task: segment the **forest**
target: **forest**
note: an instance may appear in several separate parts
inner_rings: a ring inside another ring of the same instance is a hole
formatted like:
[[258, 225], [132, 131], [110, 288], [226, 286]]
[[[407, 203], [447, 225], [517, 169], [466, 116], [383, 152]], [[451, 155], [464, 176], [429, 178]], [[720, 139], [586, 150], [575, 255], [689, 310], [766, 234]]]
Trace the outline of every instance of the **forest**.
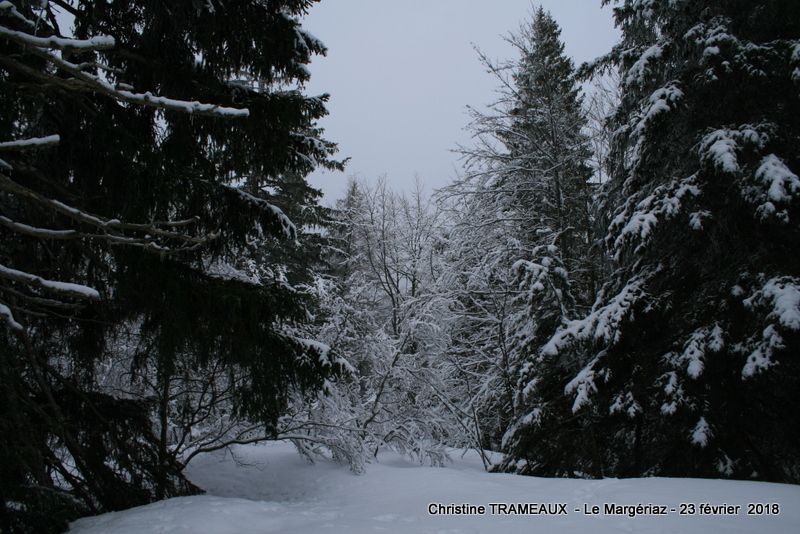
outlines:
[[326, 205], [307, 177], [317, 168], [347, 173], [347, 157], [320, 127], [330, 95], [309, 96], [310, 61], [328, 48], [301, 25], [317, 0], [112, 0], [3, 0], [0, 11], [0, 532], [64, 532], [73, 520], [205, 491], [186, 469], [211, 454], [251, 444], [289, 441], [305, 460], [341, 463], [355, 474], [368, 473], [386, 450], [423, 466], [446, 466], [455, 450], [471, 450], [486, 472], [585, 480], [654, 477], [744, 480], [798, 485], [800, 480], [800, 4], [794, 0], [606, 0], [622, 39], [593, 62], [577, 65], [565, 52], [559, 24], [540, 6], [506, 36], [518, 56], [501, 62], [479, 53], [476, 62], [496, 81], [494, 100], [469, 111], [470, 143], [454, 148], [462, 167], [450, 184], [429, 193], [419, 181], [410, 193], [395, 191], [382, 179], [350, 179], [344, 197]]

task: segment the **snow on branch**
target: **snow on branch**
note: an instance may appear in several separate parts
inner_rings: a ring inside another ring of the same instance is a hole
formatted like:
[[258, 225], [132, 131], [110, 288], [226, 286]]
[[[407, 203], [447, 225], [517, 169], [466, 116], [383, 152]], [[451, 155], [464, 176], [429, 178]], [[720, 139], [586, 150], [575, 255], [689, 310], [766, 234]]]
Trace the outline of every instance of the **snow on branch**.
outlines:
[[30, 286], [72, 297], [97, 300], [101, 297], [98, 291], [90, 287], [78, 284], [50, 280], [28, 273], [0, 265], [0, 278], [24, 284]]
[[[657, 187], [652, 193], [633, 206], [634, 198], [629, 199], [621, 210], [610, 223], [608, 231], [609, 238], [616, 235], [613, 245], [615, 251], [615, 257], [619, 258], [624, 246], [635, 241], [639, 243], [635, 249], [635, 253], [640, 252], [651, 237], [659, 223], [674, 218], [682, 209], [687, 196], [696, 198], [701, 194], [701, 190], [696, 184], [696, 174], [680, 180], [674, 180], [668, 184]], [[690, 224], [698, 224], [690, 219]]]
[[329, 368], [335, 366], [352, 376], [355, 376], [357, 370], [345, 359], [340, 356], [332, 354], [329, 345], [317, 340], [292, 336], [293, 340], [301, 345], [305, 352], [313, 352], [317, 354], [321, 365]]
[[792, 79], [796, 82], [800, 82], [800, 41], [797, 41], [792, 45], [791, 50], [792, 50], [790, 58], [791, 63], [795, 66], [794, 70], [792, 72]]
[[576, 413], [583, 407], [591, 403], [590, 396], [598, 390], [595, 384], [595, 377], [597, 373], [593, 367], [598, 363], [600, 356], [597, 356], [587, 365], [566, 385], [564, 390], [565, 394], [574, 394], [575, 396], [571, 412]]
[[755, 173], [755, 177], [765, 185], [768, 190], [767, 194], [770, 200], [776, 202], [788, 202], [800, 189], [800, 180], [797, 175], [792, 172], [781, 159], [774, 154], [770, 154], [763, 158], [759, 167]]
[[138, 93], [121, 84], [116, 87], [101, 77], [83, 70], [83, 68], [94, 64], [78, 64], [72, 63], [49, 51], [51, 49], [105, 50], [114, 47], [113, 37], [99, 36], [86, 40], [80, 40], [57, 38], [39, 38], [0, 26], [0, 37], [5, 37], [14, 41], [31, 46], [30, 52], [45, 59], [60, 69], [71, 74], [78, 80], [88, 85], [90, 89], [124, 102], [191, 114], [233, 118], [248, 117], [250, 111], [246, 108], [234, 108], [199, 102], [174, 99], [156, 95], [149, 92]]
[[180, 100], [154, 95], [150, 92], [140, 93], [134, 92], [126, 88], [116, 87], [109, 82], [96, 75], [83, 71], [80, 65], [69, 62], [51, 53], [43, 51], [38, 54], [54, 64], [61, 69], [70, 73], [78, 79], [89, 84], [92, 88], [113, 98], [124, 102], [192, 114], [236, 118], [249, 116], [249, 110], [245, 108], [241, 109], [191, 101]]
[[609, 407], [609, 414], [621, 413], [625, 413], [629, 418], [633, 418], [642, 412], [642, 406], [636, 399], [631, 391], [620, 391], [615, 395], [613, 403]]
[[34, 237], [45, 239], [73, 239], [81, 236], [80, 233], [74, 230], [55, 230], [35, 227], [25, 224], [16, 222], [4, 216], [0, 215], [0, 224], [8, 229], [16, 232]]
[[[661, 376], [659, 381], [663, 386], [663, 391], [665, 395], [665, 399], [660, 408], [660, 412], [664, 415], [672, 415], [676, 413], [679, 406], [687, 403], [683, 387], [676, 371], [668, 371]], [[676, 357], [676, 353], [669, 353], [664, 358], [670, 363], [674, 363]]]
[[265, 200], [248, 193], [237, 187], [224, 185], [225, 189], [231, 191], [248, 203], [256, 206], [268, 212], [277, 219], [286, 237], [293, 239], [297, 237], [297, 230], [294, 224], [285, 214], [281, 209]]
[[774, 125], [766, 122], [755, 125], [744, 124], [734, 129], [725, 128], [712, 131], [703, 137], [699, 146], [700, 162], [720, 173], [741, 175], [740, 192], [744, 199], [755, 206], [755, 214], [763, 221], [770, 219], [785, 224], [789, 222], [788, 206], [800, 196], [800, 179], [777, 154], [767, 154], [762, 156], [757, 167], [753, 169], [739, 161], [739, 154], [752, 151], [760, 152], [766, 147], [774, 130]]
[[763, 220], [772, 217], [784, 223], [789, 223], [789, 215], [786, 209], [779, 210], [778, 207], [787, 205], [800, 196], [800, 180], [796, 174], [792, 172], [780, 158], [774, 154], [768, 154], [761, 161], [754, 175], [757, 184], [761, 186], [759, 190], [754, 187], [747, 191], [748, 200], [759, 202], [756, 212]]
[[655, 91], [647, 98], [647, 106], [634, 128], [634, 133], [639, 136], [652, 123], [655, 118], [676, 108], [685, 95], [681, 89], [677, 81], [673, 81]]
[[115, 45], [115, 41], [113, 37], [107, 36], [96, 36], [89, 39], [71, 39], [54, 36], [46, 37], [38, 37], [22, 32], [10, 29], [0, 25], [0, 36], [18, 43], [24, 45], [47, 49], [69, 50], [92, 51], [112, 49]]
[[784, 349], [785, 345], [781, 330], [795, 332], [800, 331], [800, 279], [789, 276], [771, 278], [766, 281], [760, 289], [743, 301], [744, 306], [752, 311], [759, 309], [764, 309], [768, 310], [766, 317], [768, 324], [762, 329], [760, 338], [753, 339], [749, 345], [750, 352], [742, 372], [743, 377], [748, 378], [775, 364], [773, 357], [775, 351]]
[[616, 343], [620, 337], [620, 329], [623, 323], [633, 312], [633, 306], [645, 296], [644, 287], [650, 276], [645, 275], [638, 275], [630, 280], [626, 286], [606, 304], [601, 306], [603, 295], [599, 296], [598, 300], [590, 314], [582, 319], [570, 320], [555, 333], [542, 349], [542, 353], [546, 356], [555, 356], [569, 346], [576, 342], [594, 340], [612, 344]]
[[734, 173], [739, 170], [739, 166], [737, 156], [738, 145], [734, 136], [727, 130], [717, 130], [704, 137], [701, 143], [701, 160], [709, 162], [712, 166], [720, 171], [728, 173]]
[[753, 295], [744, 301], [745, 306], [751, 309], [759, 305], [769, 305], [771, 309], [767, 317], [768, 319], [775, 320], [784, 328], [794, 331], [800, 331], [800, 279], [788, 276], [771, 278]]
[[669, 363], [677, 367], [681, 367], [685, 366], [686, 371], [690, 378], [695, 379], [699, 378], [705, 368], [705, 363], [708, 353], [719, 353], [725, 346], [723, 329], [717, 324], [712, 327], [705, 327], [695, 330], [689, 337], [684, 346], [683, 352], [679, 355], [671, 353], [668, 359]]
[[643, 84], [645, 77], [652, 69], [651, 64], [662, 57], [664, 50], [663, 45], [657, 44], [647, 48], [628, 70], [625, 79], [625, 85], [629, 86], [637, 84], [639, 85]]
[[[28, 188], [21, 185], [0, 173], [0, 189], [33, 201], [78, 222], [97, 228], [100, 233], [80, 232], [71, 233], [67, 230], [54, 230], [34, 227], [3, 217], [0, 221], [0, 225], [31, 236], [49, 239], [71, 239], [83, 237], [106, 241], [111, 244], [126, 245], [154, 250], [162, 254], [183, 252], [196, 249], [217, 238], [217, 233], [212, 233], [201, 236], [194, 236], [169, 229], [196, 223], [196, 219], [177, 221], [156, 221], [146, 224], [126, 223], [116, 219], [107, 219], [93, 215], [54, 199], [50, 199]], [[156, 238], [176, 242], [179, 246], [171, 247], [157, 242]], [[124, 232], [136, 232], [144, 234], [144, 237], [132, 237]]]
[[318, 38], [304, 28], [297, 26], [295, 29], [298, 39], [297, 41], [303, 45], [309, 45], [320, 50], [323, 55], [327, 52], [327, 48], [325, 44]]
[[0, 317], [4, 320], [8, 327], [12, 329], [12, 330], [21, 331], [23, 330], [23, 326], [16, 321], [9, 307], [4, 304], [0, 303]]
[[120, 99], [130, 103], [139, 104], [192, 114], [235, 117], [245, 117], [249, 116], [249, 110], [219, 106], [212, 104], [201, 103], [197, 101], [183, 101], [154, 95], [150, 92], [138, 93], [123, 89], [116, 89], [109, 83], [95, 77], [97, 83], [105, 86], [110, 94], [115, 95]]
[[740, 169], [737, 153], [745, 146], [751, 146], [760, 149], [765, 145], [768, 139], [765, 132], [769, 125], [752, 126], [745, 124], [736, 129], [725, 128], [712, 131], [703, 137], [699, 145], [699, 151], [700, 161], [723, 173], [737, 173]]
[[0, 151], [7, 151], [28, 149], [35, 148], [41, 148], [55, 145], [60, 142], [60, 135], [50, 135], [43, 137], [36, 137], [11, 141], [0, 142]]
[[19, 12], [14, 4], [7, 0], [3, 0], [5, 1], [0, 2], [0, 12], [5, 12], [2, 14], [7, 14], [13, 17], [22, 22], [28, 26], [34, 28], [36, 27], [36, 23], [32, 21]]
[[693, 429], [690, 438], [692, 443], [702, 448], [706, 447], [708, 443], [713, 436], [713, 432], [705, 417], [701, 417]]

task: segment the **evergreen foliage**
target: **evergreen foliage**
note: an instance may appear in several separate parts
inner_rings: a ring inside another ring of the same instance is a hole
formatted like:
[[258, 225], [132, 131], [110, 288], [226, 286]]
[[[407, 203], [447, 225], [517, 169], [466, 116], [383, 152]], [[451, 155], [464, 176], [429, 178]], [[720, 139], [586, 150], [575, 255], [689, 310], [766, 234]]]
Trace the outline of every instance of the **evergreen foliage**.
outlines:
[[[532, 473], [602, 476], [656, 475], [751, 478], [798, 482], [798, 424], [796, 394], [800, 375], [796, 359], [800, 321], [798, 262], [798, 153], [795, 146], [800, 133], [797, 66], [800, 13], [795, 2], [784, 1], [616, 2], [615, 15], [624, 40], [594, 68], [613, 65], [621, 72], [622, 100], [614, 117], [610, 177], [601, 207], [611, 220], [604, 240], [615, 269], [604, 285], [590, 313], [565, 323], [541, 349], [542, 359], [579, 363], [579, 370], [549, 384], [552, 403], [571, 404], [572, 417], [547, 418], [547, 413], [531, 412], [538, 428], [550, 427], [547, 439], [556, 446], [541, 453], [539, 442], [517, 443], [512, 453], [528, 461]], [[560, 457], [547, 452], [560, 448]]]
[[[331, 158], [336, 146], [324, 140], [314, 122], [325, 114], [326, 96], [308, 97], [301, 93], [311, 55], [325, 53], [322, 43], [301, 29], [297, 19], [314, 3], [308, 0], [225, 2], [21, 2], [5, 3], [0, 11], [1, 166], [0, 311], [7, 326], [0, 345], [3, 397], [0, 498], [3, 529], [40, 531], [63, 528], [67, 513], [52, 513], [44, 526], [42, 505], [82, 513], [117, 509], [195, 490], [183, 477], [174, 439], [174, 386], [185, 380], [184, 370], [218, 372], [220, 366], [239, 378], [228, 396], [230, 413], [260, 425], [259, 435], [270, 434], [294, 391], [316, 390], [336, 367], [320, 347], [303, 339], [315, 301], [302, 287], [311, 281], [320, 247], [304, 245], [303, 225], [311, 224], [318, 194], [302, 178], [318, 165], [340, 168]], [[106, 390], [102, 365], [122, 354], [132, 381], [148, 380], [155, 386], [143, 395]]]
[[[521, 372], [526, 382], [553, 383], [552, 375], [564, 374], [561, 365], [538, 359], [537, 351], [561, 323], [586, 309], [593, 292], [594, 274], [589, 207], [591, 198], [588, 141], [583, 131], [586, 123], [571, 61], [565, 56], [559, 28], [551, 16], [541, 8], [508, 40], [521, 52], [518, 62], [500, 67], [484, 61], [502, 83], [501, 98], [488, 113], [475, 113], [472, 129], [480, 141], [475, 148], [462, 149], [468, 166], [466, 178], [446, 190], [445, 195], [463, 202], [453, 231], [455, 272], [454, 283], [461, 286], [459, 299], [464, 309], [453, 351], [460, 356], [462, 369], [490, 377], [469, 388], [481, 393], [475, 398], [483, 425], [483, 447], [516, 447], [530, 423], [529, 414], [547, 408], [538, 391], [527, 390], [521, 395], [517, 384]], [[475, 247], [475, 235], [480, 235], [481, 246]]]
[[[800, 410], [796, 398], [800, 377], [800, 208], [800, 5], [791, 0], [610, 0], [623, 39], [611, 52], [576, 72], [552, 16], [540, 8], [507, 39], [520, 56], [507, 64], [480, 58], [499, 83], [498, 99], [484, 111], [471, 110], [474, 145], [460, 148], [465, 174], [431, 198], [419, 187], [409, 196], [353, 180], [335, 208], [323, 208], [305, 178], [314, 168], [343, 169], [318, 124], [328, 97], [304, 94], [311, 57], [327, 51], [299, 25], [314, 0], [83, 2], [17, 0], [0, 2], [0, 374], [0, 532], [57, 532], [73, 518], [200, 491], [182, 475], [186, 463], [199, 454], [268, 439], [289, 439], [306, 458], [333, 457], [359, 472], [385, 447], [436, 465], [447, 459], [447, 446], [478, 449], [487, 469], [548, 476], [694, 476], [800, 482]], [[578, 82], [605, 76], [586, 103]], [[495, 467], [485, 449], [505, 453]]]

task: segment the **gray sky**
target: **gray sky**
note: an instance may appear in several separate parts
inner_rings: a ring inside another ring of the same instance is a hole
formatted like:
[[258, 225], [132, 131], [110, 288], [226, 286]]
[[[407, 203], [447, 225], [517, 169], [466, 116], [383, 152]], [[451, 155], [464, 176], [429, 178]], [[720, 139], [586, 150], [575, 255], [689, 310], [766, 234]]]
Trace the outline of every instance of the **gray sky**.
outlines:
[[371, 181], [385, 174], [390, 187], [408, 191], [418, 173], [428, 191], [448, 184], [459, 165], [458, 156], [450, 151], [458, 144], [469, 144], [469, 134], [463, 130], [468, 121], [466, 106], [480, 107], [492, 101], [497, 82], [482, 67], [473, 48], [473, 43], [493, 59], [515, 59], [515, 53], [502, 37], [517, 27], [539, 3], [552, 14], [561, 27], [567, 53], [579, 64], [607, 52], [618, 39], [610, 8], [601, 9], [599, 0], [404, 0], [324, 0], [313, 7], [303, 26], [329, 47], [328, 57], [316, 58], [311, 66], [312, 77], [307, 89], [309, 94], [330, 93], [329, 114], [321, 123], [329, 140], [339, 143], [341, 157], [352, 157], [345, 172], [316, 171], [311, 177], [311, 183], [325, 192], [323, 203], [331, 203], [343, 193], [348, 176], [356, 175]]

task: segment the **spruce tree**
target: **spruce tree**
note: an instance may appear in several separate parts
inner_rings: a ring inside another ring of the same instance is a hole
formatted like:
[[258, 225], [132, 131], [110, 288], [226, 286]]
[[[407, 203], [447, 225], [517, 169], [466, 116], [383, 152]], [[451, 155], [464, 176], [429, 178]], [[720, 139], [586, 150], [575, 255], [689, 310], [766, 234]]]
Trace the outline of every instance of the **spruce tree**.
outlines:
[[[466, 213], [456, 226], [453, 235], [464, 234], [460, 256], [471, 256], [474, 264], [457, 267], [464, 273], [465, 291], [463, 333], [452, 337], [465, 339], [464, 346], [454, 351], [467, 355], [493, 353], [480, 371], [496, 377], [477, 389], [489, 396], [480, 409], [485, 415], [485, 446], [510, 449], [521, 448], [533, 421], [530, 414], [541, 410], [538, 390], [520, 388], [531, 382], [540, 382], [544, 374], [562, 372], [539, 361], [537, 351], [561, 323], [586, 309], [593, 281], [589, 208], [591, 194], [587, 142], [583, 129], [586, 123], [571, 60], [565, 56], [559, 27], [550, 14], [539, 8], [509, 41], [520, 53], [520, 59], [504, 67], [485, 63], [502, 81], [501, 98], [488, 113], [477, 113], [472, 129], [480, 141], [477, 147], [463, 150], [467, 158], [467, 175], [463, 183], [451, 187], [447, 194], [462, 197]], [[474, 252], [470, 255], [477, 232], [481, 236]], [[464, 362], [472, 370], [475, 362]]]
[[[67, 3], [18, 1], [0, 7], [0, 119], [2, 238], [0, 255], [0, 315], [6, 327], [0, 335], [0, 414], [0, 500], [3, 530], [60, 528], [71, 514], [117, 509], [196, 490], [181, 476], [182, 464], [174, 453], [167, 423], [174, 408], [165, 400], [187, 366], [198, 372], [222, 366], [243, 379], [232, 392], [232, 413], [261, 425], [260, 435], [269, 435], [293, 391], [317, 389], [334, 368], [324, 351], [303, 337], [315, 302], [302, 288], [311, 278], [317, 247], [311, 247], [289, 216], [301, 214], [300, 204], [317, 202], [302, 178], [317, 165], [336, 167], [333, 144], [321, 139], [315, 121], [325, 114], [325, 96], [309, 97], [302, 92], [311, 55], [325, 53], [324, 45], [300, 28], [298, 18], [314, 3], [309, 0]], [[98, 381], [101, 360], [128, 354], [131, 376], [146, 376], [156, 382], [153, 398], [118, 398]], [[71, 29], [58, 25], [71, 19]]]
[[[611, 221], [604, 242], [616, 268], [598, 296], [591, 313], [563, 325], [542, 349], [543, 357], [565, 362], [577, 359], [582, 367], [567, 380], [552, 384], [551, 402], [570, 406], [570, 415], [553, 424], [551, 439], [566, 452], [548, 472], [620, 476], [660, 475], [746, 478], [797, 482], [800, 478], [800, 423], [797, 399], [800, 371], [796, 356], [800, 347], [800, 264], [797, 260], [800, 185], [797, 143], [800, 132], [799, 70], [800, 4], [786, 0], [642, 2], [627, 0], [615, 3], [615, 18], [623, 33], [622, 42], [593, 68], [612, 65], [622, 73], [621, 102], [613, 121], [614, 141], [604, 207]], [[525, 457], [527, 450], [515, 450], [517, 457]]]

